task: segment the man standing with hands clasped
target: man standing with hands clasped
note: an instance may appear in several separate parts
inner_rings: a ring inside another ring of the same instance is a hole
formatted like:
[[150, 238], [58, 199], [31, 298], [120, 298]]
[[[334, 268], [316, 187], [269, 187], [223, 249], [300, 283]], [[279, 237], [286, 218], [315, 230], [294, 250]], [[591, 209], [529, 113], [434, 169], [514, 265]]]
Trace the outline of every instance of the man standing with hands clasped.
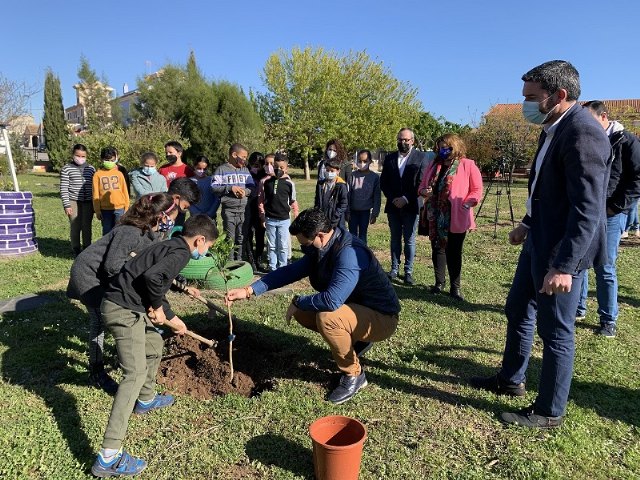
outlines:
[[569, 62], [556, 60], [537, 66], [523, 76], [523, 114], [529, 122], [544, 125], [529, 180], [527, 212], [520, 225], [508, 234], [511, 245], [523, 245], [505, 307], [508, 324], [501, 370], [492, 377], [470, 379], [473, 386], [501, 394], [520, 396], [525, 395], [525, 375], [529, 361], [536, 323], [538, 334], [544, 343], [538, 395], [534, 404], [519, 411], [501, 413], [502, 422], [530, 428], [551, 428], [561, 425], [567, 404], [573, 369], [575, 346], [575, 315], [580, 294], [583, 271], [593, 265], [597, 266], [606, 261], [606, 189], [611, 149], [607, 135], [589, 111], [576, 103], [580, 93], [579, 73]]

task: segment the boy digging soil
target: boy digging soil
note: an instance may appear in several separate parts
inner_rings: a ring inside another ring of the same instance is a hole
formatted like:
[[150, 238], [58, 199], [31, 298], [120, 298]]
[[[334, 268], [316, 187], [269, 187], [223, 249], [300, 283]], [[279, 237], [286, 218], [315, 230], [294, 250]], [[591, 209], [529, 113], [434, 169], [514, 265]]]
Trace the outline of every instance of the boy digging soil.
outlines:
[[123, 377], [115, 397], [100, 451], [92, 468], [92, 472], [96, 477], [129, 476], [139, 474], [147, 465], [143, 459], [131, 456], [121, 448], [131, 413], [142, 414], [172, 405], [175, 397], [155, 393], [155, 381], [162, 354], [164, 342], [156, 326], [167, 324], [176, 334], [183, 335], [187, 329], [182, 320], [175, 315], [165, 297], [174, 279], [187, 264], [190, 258], [199, 259], [205, 255], [217, 237], [216, 225], [205, 215], [196, 215], [185, 222], [182, 236], [152, 245], [142, 251], [125, 265], [119, 274], [111, 280], [106, 290], [101, 307], [102, 318], [114, 337]]

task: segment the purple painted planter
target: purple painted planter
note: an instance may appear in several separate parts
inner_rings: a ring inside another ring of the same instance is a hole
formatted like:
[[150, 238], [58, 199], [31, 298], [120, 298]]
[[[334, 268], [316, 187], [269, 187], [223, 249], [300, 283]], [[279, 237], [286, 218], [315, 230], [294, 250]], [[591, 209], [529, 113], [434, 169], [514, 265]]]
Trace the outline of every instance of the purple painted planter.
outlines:
[[32, 207], [32, 192], [12, 192], [0, 191], [0, 257], [14, 257], [23, 255], [37, 251], [37, 242], [35, 236], [35, 214]]

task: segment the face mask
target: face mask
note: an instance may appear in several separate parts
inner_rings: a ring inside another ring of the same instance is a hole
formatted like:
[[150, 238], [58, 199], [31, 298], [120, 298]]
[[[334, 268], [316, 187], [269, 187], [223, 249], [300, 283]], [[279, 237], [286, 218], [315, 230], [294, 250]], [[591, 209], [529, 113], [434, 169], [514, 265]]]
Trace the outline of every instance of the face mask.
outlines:
[[278, 169], [275, 173], [276, 178], [282, 178], [284, 174], [284, 171], [280, 169]]
[[522, 109], [523, 115], [527, 121], [531, 123], [540, 125], [545, 123], [548, 118], [553, 110], [553, 109], [546, 113], [540, 112], [540, 104], [545, 102], [551, 97], [546, 97], [548, 98], [540, 102], [530, 101], [523, 101], [522, 105]]
[[311, 244], [307, 245], [301, 246], [301, 250], [303, 253], [304, 254], [310, 254], [316, 251], [316, 248]]
[[362, 171], [366, 170], [370, 167], [369, 166], [368, 162], [358, 162], [357, 164], [357, 168]]
[[451, 153], [452, 152], [452, 148], [446, 147], [448, 148], [440, 148], [438, 151], [439, 156], [444, 159], [448, 157]]
[[73, 159], [74, 163], [78, 164], [76, 165], [81, 165], [85, 164], [86, 160], [86, 158], [85, 158], [74, 156]]
[[158, 231], [161, 232], [168, 232], [174, 228], [175, 224], [174, 220], [169, 217], [168, 215], [164, 214], [162, 219], [159, 222], [158, 227]]
[[117, 162], [111, 161], [103, 161], [102, 164], [104, 168], [110, 170], [116, 167]]
[[404, 154], [408, 153], [411, 147], [412, 146], [408, 143], [397, 141], [398, 151]]
[[274, 175], [274, 169], [273, 165], [269, 164], [265, 165], [265, 173], [268, 175]]
[[337, 152], [333, 150], [327, 150], [326, 152], [326, 156], [330, 159], [332, 159], [336, 157], [337, 156]]
[[190, 252], [192, 260], [199, 260], [205, 257], [206, 256], [206, 252], [201, 254], [197, 248]]
[[205, 174], [205, 170], [203, 169], [196, 169], [195, 172], [196, 176], [201, 177], [203, 177]]
[[178, 157], [175, 155], [166, 155], [166, 159], [169, 164], [172, 164], [176, 162]]
[[337, 172], [332, 171], [332, 172], [327, 171], [325, 174], [326, 178], [331, 181], [332, 180], [334, 180], [337, 176]]
[[142, 173], [147, 176], [149, 176], [156, 172], [156, 171], [155, 167], [145, 166], [143, 167], [142, 168]]

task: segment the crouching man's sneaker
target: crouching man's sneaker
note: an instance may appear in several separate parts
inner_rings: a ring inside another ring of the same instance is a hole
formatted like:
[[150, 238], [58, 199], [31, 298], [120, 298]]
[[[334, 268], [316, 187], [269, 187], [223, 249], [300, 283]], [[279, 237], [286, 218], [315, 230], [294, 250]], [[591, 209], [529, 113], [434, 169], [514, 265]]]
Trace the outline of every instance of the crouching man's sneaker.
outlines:
[[349, 400], [361, 389], [367, 386], [367, 381], [365, 375], [363, 368], [359, 375], [355, 376], [342, 375], [339, 386], [331, 392], [327, 398], [327, 400], [335, 404], [341, 404]]
[[165, 394], [156, 394], [153, 400], [147, 402], [143, 402], [137, 399], [134, 409], [134, 414], [145, 414], [153, 410], [164, 408], [173, 405], [175, 399], [173, 395]]
[[525, 383], [511, 384], [506, 382], [497, 374], [490, 377], [473, 377], [470, 379], [470, 383], [473, 387], [489, 391], [498, 394], [518, 397], [526, 395]]
[[100, 478], [104, 478], [120, 476], [133, 476], [138, 474], [146, 468], [147, 464], [143, 459], [131, 456], [125, 451], [121, 449], [114, 458], [107, 461], [99, 453], [92, 467], [91, 471], [93, 475]]
[[532, 405], [516, 412], [503, 412], [500, 416], [501, 421], [506, 424], [514, 425], [531, 428], [554, 428], [559, 427], [562, 423], [563, 419], [561, 416], [557, 417], [546, 416], [535, 412], [534, 406]]

